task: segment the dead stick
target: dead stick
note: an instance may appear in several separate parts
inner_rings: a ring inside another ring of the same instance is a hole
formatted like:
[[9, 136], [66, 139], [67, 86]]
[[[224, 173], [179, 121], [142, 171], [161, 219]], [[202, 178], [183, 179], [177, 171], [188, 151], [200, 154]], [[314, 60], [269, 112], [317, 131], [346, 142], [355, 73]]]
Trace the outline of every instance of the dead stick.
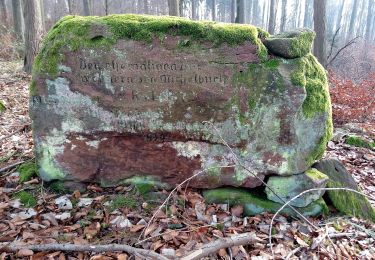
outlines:
[[225, 248], [231, 248], [229, 247], [244, 245], [257, 242], [261, 242], [262, 240], [256, 236], [257, 235], [253, 232], [254, 233], [245, 233], [224, 238], [220, 239], [214, 241], [204, 245], [200, 248], [196, 250], [181, 258], [181, 260], [191, 260], [200, 259], [211, 254], [215, 253], [219, 250]]
[[24, 125], [20, 128], [15, 131], [10, 133], [5, 136], [1, 137], [0, 140], [1, 141], [10, 137], [19, 132], [23, 130], [28, 126], [31, 124], [27, 124], [25, 125]]
[[150, 250], [136, 248], [128, 245], [113, 244], [101, 245], [86, 245], [64, 244], [41, 244], [37, 245], [17, 244], [12, 243], [8, 244], [3, 243], [0, 248], [0, 252], [15, 252], [21, 249], [28, 249], [34, 251], [59, 251], [82, 252], [95, 252], [97, 253], [102, 252], [106, 252], [123, 251], [132, 254], [136, 254], [141, 255], [147, 259], [154, 259], [167, 260], [169, 259], [157, 253]]
[[0, 173], [7, 171], [25, 162], [26, 161], [20, 161], [15, 163], [0, 169]]

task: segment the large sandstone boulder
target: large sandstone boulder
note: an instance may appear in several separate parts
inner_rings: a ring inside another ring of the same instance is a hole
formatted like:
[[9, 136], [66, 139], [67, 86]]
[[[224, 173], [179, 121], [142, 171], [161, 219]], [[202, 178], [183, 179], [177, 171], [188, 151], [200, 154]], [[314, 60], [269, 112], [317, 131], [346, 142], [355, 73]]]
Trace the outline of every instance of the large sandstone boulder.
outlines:
[[189, 21], [181, 18], [126, 15], [115, 15], [104, 17], [90, 17], [68, 16], [59, 21], [46, 36], [34, 65], [33, 80], [30, 89], [30, 112], [33, 124], [36, 157], [41, 176], [45, 181], [60, 180], [68, 182], [98, 182], [105, 186], [142, 179], [167, 188], [181, 182], [194, 174], [205, 171], [189, 182], [190, 187], [212, 188], [225, 185], [248, 187], [259, 186], [265, 175], [290, 175], [306, 171], [323, 153], [332, 131], [331, 110], [326, 76], [323, 68], [312, 55], [304, 50], [292, 59], [270, 56], [260, 38], [268, 34], [253, 26]]

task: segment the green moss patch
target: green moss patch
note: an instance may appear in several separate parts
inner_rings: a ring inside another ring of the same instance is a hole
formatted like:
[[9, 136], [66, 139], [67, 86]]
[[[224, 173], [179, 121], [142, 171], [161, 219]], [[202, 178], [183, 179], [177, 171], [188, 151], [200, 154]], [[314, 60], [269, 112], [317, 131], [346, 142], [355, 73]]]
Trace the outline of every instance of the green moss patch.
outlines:
[[[186, 38], [184, 41], [190, 44], [190, 40], [198, 43], [211, 42], [218, 46], [225, 43], [231, 45], [241, 44], [248, 40], [258, 46], [258, 53], [260, 57], [264, 59], [267, 55], [267, 51], [258, 36], [264, 37], [266, 33], [262, 31], [260, 36], [259, 31], [256, 27], [250, 25], [215, 23], [217, 22], [199, 22], [177, 17], [164, 17], [128, 14], [125, 15], [113, 15], [102, 17], [95, 17], [67, 16], [58, 21], [54, 27], [47, 34], [43, 42], [41, 50], [35, 61], [34, 68], [34, 73], [44, 73], [49, 74], [52, 78], [56, 76], [58, 72], [58, 64], [62, 59], [62, 50], [76, 51], [80, 48], [110, 48], [118, 39], [131, 39], [139, 41], [151, 42], [153, 38], [158, 38], [162, 43], [165, 35], [169, 35], [182, 36]], [[90, 29], [94, 26], [102, 31], [102, 35], [93, 37], [90, 33]]]
[[321, 180], [326, 179], [329, 177], [326, 175], [314, 168], [311, 169], [308, 169], [305, 173], [307, 176], [313, 180]]
[[135, 196], [131, 195], [117, 195], [111, 202], [109, 208], [110, 211], [113, 211], [120, 208], [126, 207], [132, 209], [136, 208], [137, 206], [137, 199]]
[[6, 108], [3, 102], [0, 100], [0, 113], [5, 111], [6, 109]]
[[357, 136], [349, 136], [349, 137], [345, 139], [345, 143], [353, 146], [366, 148], [373, 149], [375, 148], [375, 142], [370, 142], [363, 139]]
[[31, 180], [32, 178], [37, 176], [38, 174], [38, 168], [35, 162], [28, 162], [21, 165], [17, 168], [17, 170], [20, 174], [19, 179], [21, 183]]
[[297, 37], [293, 37], [290, 46], [290, 50], [289, 50], [292, 56], [301, 57], [307, 54], [311, 51], [312, 46], [315, 36], [315, 32], [309, 31], [301, 31], [303, 32], [299, 33]]
[[37, 203], [37, 201], [35, 197], [31, 194], [25, 191], [21, 191], [19, 192], [18, 192], [13, 195], [13, 199], [19, 199], [22, 204], [26, 207], [34, 207]]

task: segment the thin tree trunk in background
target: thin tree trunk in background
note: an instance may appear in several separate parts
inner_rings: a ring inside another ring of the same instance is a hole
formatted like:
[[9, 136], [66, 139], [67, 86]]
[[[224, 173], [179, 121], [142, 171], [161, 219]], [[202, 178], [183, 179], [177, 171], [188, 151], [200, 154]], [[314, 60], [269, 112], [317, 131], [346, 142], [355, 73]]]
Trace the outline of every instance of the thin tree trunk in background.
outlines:
[[351, 38], [353, 36], [355, 25], [355, 23], [357, 19], [358, 4], [359, 6], [358, 0], [353, 0], [352, 12], [350, 18], [349, 30], [347, 36], [347, 38]]
[[5, 0], [0, 0], [0, 22], [5, 25], [9, 24], [8, 23], [7, 10], [5, 2]]
[[192, 19], [195, 20], [197, 19], [197, 14], [196, 16], [197, 12], [197, 0], [192, 0], [191, 3], [192, 6], [191, 7], [192, 14], [191, 15]]
[[262, 18], [262, 27], [265, 28], [267, 27], [267, 21], [268, 23], [267, 14], [267, 1], [264, 1], [263, 5]]
[[314, 29], [316, 33], [316, 37], [314, 41], [314, 54], [317, 58], [320, 63], [324, 66], [326, 66], [327, 62], [326, 57], [326, 0], [315, 0], [314, 3], [314, 16], [313, 14], [314, 22]]
[[168, 0], [169, 14], [171, 16], [180, 16], [179, 9], [179, 0]]
[[251, 19], [250, 23], [255, 25], [256, 24], [258, 23], [258, 18], [257, 20], [259, 13], [257, 12], [258, 2], [257, 0], [252, 0], [252, 4], [251, 8], [252, 12]]
[[73, 13], [72, 6], [72, 0], [67, 0], [68, 12], [70, 15]]
[[88, 0], [83, 0], [83, 7], [84, 15], [86, 16], [90, 16], [92, 14], [91, 10], [90, 1]]
[[216, 0], [212, 0], [211, 3], [211, 8], [212, 20], [215, 21], [216, 21]]
[[144, 5], [144, 12], [145, 14], [149, 14], [149, 9], [148, 0], [144, 0], [143, 7]]
[[364, 32], [366, 25], [366, 16], [364, 15], [366, 8], [365, 9], [366, 4], [366, 0], [362, 0], [362, 2], [360, 10], [359, 19], [360, 19], [358, 32], [357, 36], [358, 35], [364, 36]]
[[[335, 30], [336, 30], [341, 27], [341, 25], [343, 14], [344, 4], [344, 0], [342, 0], [341, 3], [337, 17]], [[341, 31], [343, 31], [342, 29]]]
[[281, 15], [280, 30], [281, 32], [285, 31], [286, 23], [286, 19], [287, 11], [286, 6], [287, 8], [287, 0], [282, 0], [282, 6]]
[[39, 6], [41, 21], [42, 32], [45, 32], [45, 17], [44, 6], [44, 2], [43, 0], [39, 0]]
[[231, 22], [234, 23], [236, 18], [236, 2], [237, 2], [236, 0], [232, 0], [231, 3]]
[[365, 33], [365, 37], [368, 41], [369, 40], [371, 39], [370, 35], [371, 31], [371, 23], [373, 16], [374, 3], [375, 1], [373, 0], [369, 0], [368, 5], [367, 11], [368, 9], [367, 18], [366, 29]]
[[41, 39], [43, 31], [42, 22], [40, 0], [23, 0], [24, 11], [25, 33], [25, 50], [24, 65], [24, 69], [27, 73], [31, 73], [34, 60], [39, 50], [39, 46]]
[[268, 27], [268, 31], [271, 35], [275, 33], [275, 5], [276, 1], [275, 0], [271, 0], [270, 8], [269, 11], [270, 13]]
[[14, 30], [17, 38], [23, 42], [24, 40], [24, 34], [23, 36], [24, 30], [24, 24], [22, 11], [21, 0], [12, 0], [13, 21], [14, 26]]
[[237, 0], [236, 3], [237, 15], [235, 21], [235, 23], [239, 23], [241, 24], [245, 23], [245, 5], [244, 0]]
[[312, 26], [312, 1], [314, 0], [306, 0], [305, 6], [304, 19], [303, 23], [303, 27], [307, 28], [311, 28]]

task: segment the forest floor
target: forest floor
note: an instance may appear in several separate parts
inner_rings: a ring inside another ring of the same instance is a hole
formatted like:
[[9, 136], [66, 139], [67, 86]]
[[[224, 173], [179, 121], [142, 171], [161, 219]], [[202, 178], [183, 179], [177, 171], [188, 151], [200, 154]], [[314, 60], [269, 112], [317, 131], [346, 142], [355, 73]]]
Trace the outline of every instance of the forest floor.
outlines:
[[[21, 180], [16, 166], [0, 173], [0, 259], [29, 258], [32, 254], [34, 259], [125, 259], [132, 258], [130, 254], [114, 252], [99, 253], [50, 251], [40, 252], [22, 249], [15, 253], [1, 252], [3, 246], [10, 242], [29, 244], [68, 243], [79, 245], [93, 245], [114, 243], [124, 244], [155, 251], [160, 254], [174, 258], [182, 256], [218, 238], [235, 236], [247, 232], [252, 233], [256, 242], [249, 245], [231, 247], [227, 249], [220, 249], [212, 259], [272, 259], [272, 254], [268, 233], [271, 227], [274, 256], [278, 259], [375, 259], [375, 225], [353, 217], [338, 215], [333, 208], [330, 216], [307, 219], [319, 229], [314, 229], [302, 220], [277, 216], [272, 226], [270, 226], [273, 214], [264, 214], [253, 217], [241, 217], [243, 208], [239, 206], [229, 208], [227, 204], [213, 205], [206, 204], [199, 191], [186, 188], [179, 190], [172, 194], [163, 210], [158, 210], [169, 194], [164, 190], [145, 197], [133, 186], [119, 186], [114, 189], [103, 189], [95, 185], [89, 185], [84, 193], [77, 191], [67, 194], [44, 187], [41, 179], [36, 176], [26, 181]], [[28, 85], [31, 78], [21, 71], [21, 64], [17, 62], [0, 62], [0, 99], [7, 108], [0, 116], [0, 169], [16, 163], [33, 160], [33, 144], [30, 119], [28, 115]], [[345, 142], [349, 135], [356, 135], [369, 142], [375, 138], [375, 123], [371, 122], [365, 124], [351, 123], [336, 127], [333, 140], [329, 142], [325, 157], [338, 158], [353, 176], [366, 195], [375, 198], [375, 152], [369, 148], [351, 146]], [[375, 207], [375, 199], [370, 201]], [[334, 109], [341, 106], [333, 104]], [[213, 215], [217, 216], [214, 222]]]

